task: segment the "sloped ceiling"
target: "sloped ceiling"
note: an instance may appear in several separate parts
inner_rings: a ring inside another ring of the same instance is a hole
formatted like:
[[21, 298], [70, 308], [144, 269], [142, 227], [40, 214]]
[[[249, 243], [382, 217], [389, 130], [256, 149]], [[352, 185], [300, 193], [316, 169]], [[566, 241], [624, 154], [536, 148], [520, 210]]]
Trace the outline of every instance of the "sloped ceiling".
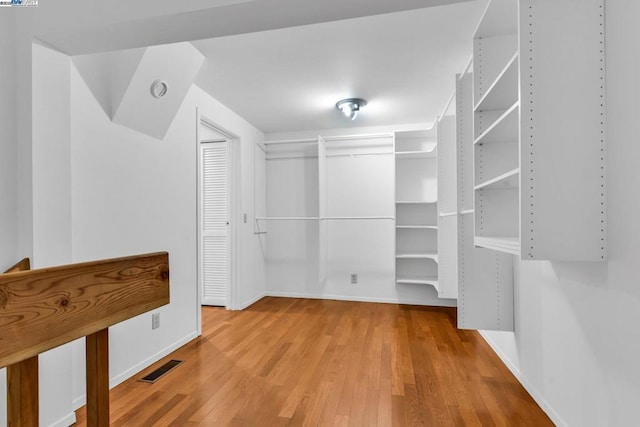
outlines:
[[192, 0], [188, 1], [144, 0], [133, 2], [122, 0], [97, 1], [57, 0], [41, 2], [38, 8], [33, 8], [28, 12], [33, 15], [33, 31], [37, 38], [54, 48], [70, 55], [76, 55], [109, 51], [210, 38], [353, 18], [455, 3], [468, 0]]

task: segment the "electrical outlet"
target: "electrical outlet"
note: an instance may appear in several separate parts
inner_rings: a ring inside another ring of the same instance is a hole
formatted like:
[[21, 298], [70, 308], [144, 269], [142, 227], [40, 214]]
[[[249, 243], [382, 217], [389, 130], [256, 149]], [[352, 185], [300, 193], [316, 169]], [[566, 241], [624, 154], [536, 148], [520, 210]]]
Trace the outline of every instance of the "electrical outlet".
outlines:
[[160, 313], [153, 313], [152, 316], [152, 330], [158, 329], [160, 326]]
[[358, 282], [358, 277], [357, 273], [351, 273], [351, 284], [357, 284]]

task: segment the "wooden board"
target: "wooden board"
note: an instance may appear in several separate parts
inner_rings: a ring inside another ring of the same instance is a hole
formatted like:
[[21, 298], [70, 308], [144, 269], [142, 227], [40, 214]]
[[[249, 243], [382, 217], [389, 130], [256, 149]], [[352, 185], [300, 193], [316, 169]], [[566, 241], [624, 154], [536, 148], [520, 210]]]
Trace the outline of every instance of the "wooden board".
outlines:
[[[36, 427], [39, 425], [39, 379], [38, 381], [39, 367], [38, 356], [34, 356], [12, 365], [7, 366], [7, 426]], [[29, 258], [24, 258], [4, 273], [13, 273], [30, 270], [30, 262]]]
[[30, 270], [30, 262], [29, 258], [24, 258], [13, 266], [8, 269], [5, 273], [13, 273], [23, 271]]
[[76, 339], [97, 332], [122, 321], [169, 303], [169, 262], [167, 252], [106, 260], [0, 275], [0, 368], [19, 362]]

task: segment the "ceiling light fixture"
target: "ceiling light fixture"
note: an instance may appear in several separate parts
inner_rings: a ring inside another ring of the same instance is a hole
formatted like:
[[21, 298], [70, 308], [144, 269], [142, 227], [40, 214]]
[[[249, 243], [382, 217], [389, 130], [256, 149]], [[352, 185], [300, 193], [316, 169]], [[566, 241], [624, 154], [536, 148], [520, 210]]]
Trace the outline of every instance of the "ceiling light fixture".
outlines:
[[347, 98], [349, 99], [344, 99], [336, 103], [336, 107], [347, 117], [354, 121], [360, 109], [367, 105], [367, 103], [365, 100], [358, 98]]

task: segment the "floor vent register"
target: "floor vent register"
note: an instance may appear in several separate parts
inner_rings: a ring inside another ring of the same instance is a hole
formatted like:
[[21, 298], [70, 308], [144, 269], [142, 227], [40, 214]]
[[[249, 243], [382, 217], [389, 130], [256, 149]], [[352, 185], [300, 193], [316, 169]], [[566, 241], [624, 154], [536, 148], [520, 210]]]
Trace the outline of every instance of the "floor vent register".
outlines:
[[140, 382], [154, 383], [169, 372], [184, 362], [181, 360], [176, 360], [174, 359], [169, 361], [160, 367], [139, 380]]

